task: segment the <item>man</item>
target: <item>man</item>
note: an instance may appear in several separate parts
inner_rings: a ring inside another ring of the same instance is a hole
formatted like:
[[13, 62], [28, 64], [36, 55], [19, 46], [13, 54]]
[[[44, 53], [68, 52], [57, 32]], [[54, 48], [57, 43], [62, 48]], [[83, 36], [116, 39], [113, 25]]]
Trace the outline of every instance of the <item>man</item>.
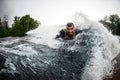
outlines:
[[65, 40], [70, 40], [74, 39], [77, 34], [83, 32], [80, 30], [75, 28], [74, 24], [71, 22], [69, 22], [68, 24], [67, 22], [66, 29], [62, 29], [59, 33], [60, 34], [56, 36], [56, 40], [58, 38], [61, 38]]

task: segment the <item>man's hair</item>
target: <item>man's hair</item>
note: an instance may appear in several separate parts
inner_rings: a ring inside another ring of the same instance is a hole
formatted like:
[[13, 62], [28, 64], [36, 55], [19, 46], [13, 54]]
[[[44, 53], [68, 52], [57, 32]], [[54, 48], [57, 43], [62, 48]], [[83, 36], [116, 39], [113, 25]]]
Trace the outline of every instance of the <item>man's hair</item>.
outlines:
[[66, 26], [69, 27], [73, 26], [75, 25], [71, 22], [69, 22], [69, 24], [68, 22]]

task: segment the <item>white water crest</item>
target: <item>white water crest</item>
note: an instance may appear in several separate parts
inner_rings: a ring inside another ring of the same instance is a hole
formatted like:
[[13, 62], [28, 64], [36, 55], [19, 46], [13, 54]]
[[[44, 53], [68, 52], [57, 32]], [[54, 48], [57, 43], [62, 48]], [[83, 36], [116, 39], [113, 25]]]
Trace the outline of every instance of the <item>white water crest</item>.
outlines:
[[[77, 27], [84, 30], [85, 29], [91, 28], [92, 33], [82, 33], [84, 34], [93, 35], [94, 33], [94, 36], [90, 38], [94, 38], [92, 39], [94, 44], [95, 44], [92, 48], [92, 52], [93, 58], [89, 59], [91, 60], [87, 62], [83, 72], [82, 75], [82, 80], [103, 80], [103, 78], [107, 77], [105, 76], [110, 76], [112, 75], [112, 71], [113, 69], [114, 63], [112, 63], [112, 61], [115, 57], [120, 51], [120, 47], [119, 40], [117, 37], [117, 36], [112, 35], [102, 24], [92, 21], [91, 20], [87, 18], [87, 16], [81, 13], [76, 13], [73, 18], [73, 21]], [[76, 46], [75, 44], [74, 48]], [[79, 35], [78, 38], [80, 37]]]

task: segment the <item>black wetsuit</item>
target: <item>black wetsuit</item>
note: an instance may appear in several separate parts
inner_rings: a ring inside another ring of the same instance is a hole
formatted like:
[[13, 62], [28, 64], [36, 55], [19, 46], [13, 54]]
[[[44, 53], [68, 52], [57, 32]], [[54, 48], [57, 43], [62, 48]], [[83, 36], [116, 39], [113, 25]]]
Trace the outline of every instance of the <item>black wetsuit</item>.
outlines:
[[74, 39], [76, 35], [82, 32], [81, 30], [77, 29], [75, 29], [75, 32], [73, 36], [69, 36], [66, 34], [66, 30], [64, 29], [63, 29], [58, 33], [60, 34], [55, 37], [57, 38], [61, 38], [65, 40], [70, 40]]

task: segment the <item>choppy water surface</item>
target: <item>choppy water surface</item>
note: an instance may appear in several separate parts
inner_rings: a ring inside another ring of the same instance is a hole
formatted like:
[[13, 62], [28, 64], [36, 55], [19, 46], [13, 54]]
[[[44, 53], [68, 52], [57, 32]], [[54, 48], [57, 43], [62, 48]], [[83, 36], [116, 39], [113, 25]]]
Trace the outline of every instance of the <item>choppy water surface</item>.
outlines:
[[114, 63], [113, 64], [112, 60], [119, 52], [119, 41], [116, 36], [110, 35], [112, 34], [107, 31], [108, 30], [101, 25], [86, 18], [83, 14], [77, 14], [73, 17], [73, 21], [77, 27], [78, 28], [83, 30], [82, 34], [78, 34], [74, 40], [67, 41], [63, 41], [55, 40], [54, 37], [56, 34], [62, 27], [54, 26], [42, 26], [38, 29], [28, 33], [28, 36], [20, 38], [19, 37], [15, 38], [11, 37], [5, 38], [0, 39], [0, 80], [103, 80], [103, 78], [107, 76], [111, 76]]

